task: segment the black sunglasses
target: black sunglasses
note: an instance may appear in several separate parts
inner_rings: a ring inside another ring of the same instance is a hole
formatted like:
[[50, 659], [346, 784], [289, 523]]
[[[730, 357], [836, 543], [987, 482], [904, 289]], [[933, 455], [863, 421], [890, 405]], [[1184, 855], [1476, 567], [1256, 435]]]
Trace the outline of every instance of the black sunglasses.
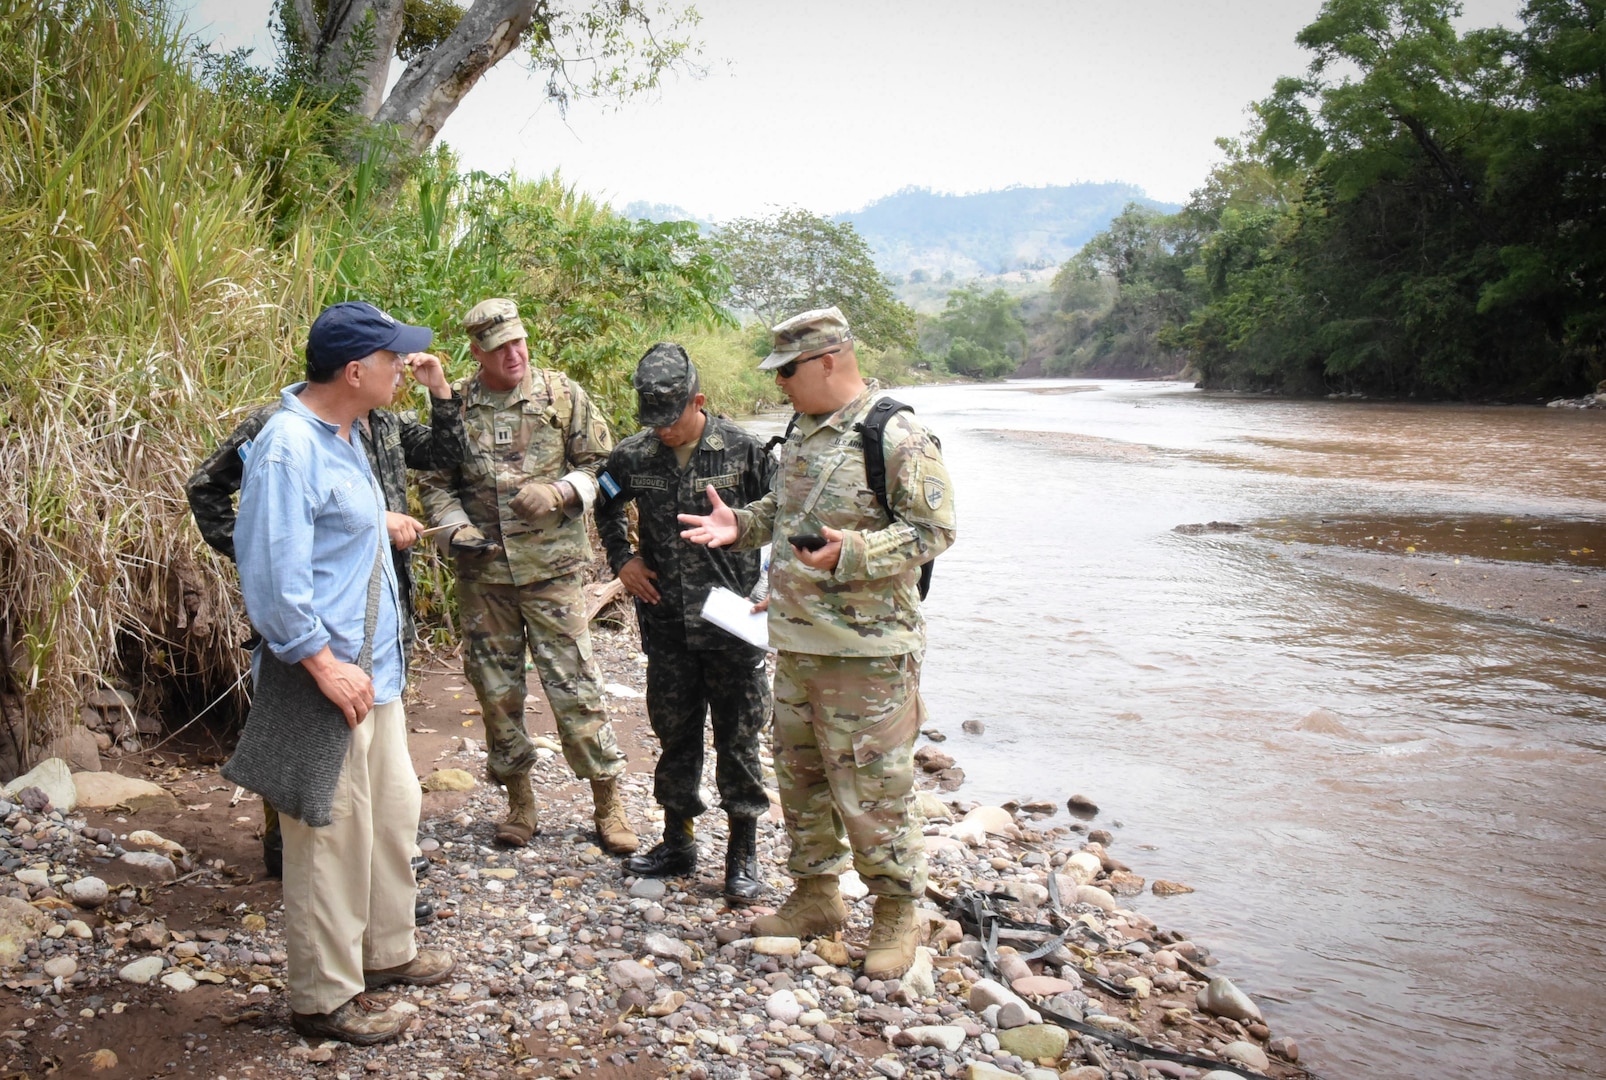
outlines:
[[810, 356], [792, 360], [774, 369], [777, 375], [784, 379], [790, 379], [795, 375], [800, 365], [840, 352], [840, 346]]

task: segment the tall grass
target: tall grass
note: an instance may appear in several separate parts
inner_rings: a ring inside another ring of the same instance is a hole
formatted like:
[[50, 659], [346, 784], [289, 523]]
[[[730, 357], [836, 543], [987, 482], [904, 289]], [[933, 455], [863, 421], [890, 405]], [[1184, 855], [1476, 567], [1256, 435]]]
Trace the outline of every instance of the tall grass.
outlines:
[[[398, 158], [393, 139], [298, 98], [293, 87], [234, 58], [199, 55], [160, 4], [95, 0], [63, 5], [0, 1], [0, 252], [11, 272], [0, 279], [0, 467], [11, 481], [0, 490], [0, 717], [24, 760], [70, 720], [86, 690], [116, 681], [135, 689], [147, 709], [184, 717], [236, 684], [244, 666], [233, 568], [206, 549], [189, 522], [182, 480], [242, 413], [300, 376], [299, 347], [311, 316], [334, 300], [364, 298], [436, 330], [458, 376], [472, 367], [458, 322], [473, 302], [495, 294], [518, 298], [531, 332], [532, 355], [579, 378], [617, 421], [634, 412], [628, 375], [644, 347], [683, 328], [729, 324], [717, 304], [725, 274], [690, 225], [630, 222], [554, 177], [534, 181], [460, 173], [444, 149], [421, 161]], [[450, 577], [425, 561], [420, 614], [449, 620]]]
[[[473, 367], [458, 321], [477, 300], [500, 294], [519, 300], [535, 359], [577, 377], [624, 433], [635, 428], [630, 378], [637, 357], [656, 339], [687, 341], [716, 406], [738, 413], [780, 401], [772, 381], [753, 369], [768, 339], [762, 328], [739, 329], [719, 305], [727, 273], [692, 224], [630, 221], [560, 180], [461, 174], [444, 148], [420, 160], [397, 157], [394, 139], [299, 97], [293, 85], [231, 57], [201, 55], [158, 2], [87, 0], [62, 5], [0, 0], [0, 256], [9, 272], [0, 277], [0, 488], [0, 733], [26, 761], [70, 722], [87, 690], [114, 684], [135, 690], [145, 710], [184, 720], [238, 686], [246, 663], [234, 569], [204, 546], [190, 522], [182, 481], [245, 412], [300, 377], [305, 326], [327, 302], [361, 297], [435, 330], [455, 376]], [[428, 558], [420, 560], [419, 615], [450, 639], [451, 575]]]
[[282, 250], [271, 247], [260, 209], [261, 175], [227, 145], [232, 134], [263, 121], [243, 104], [212, 93], [195, 77], [183, 35], [142, 5], [92, 0], [71, 6], [6, 2], [0, 14], [0, 258], [0, 431], [0, 657], [9, 688], [5, 720], [23, 757], [62, 728], [87, 690], [121, 672], [151, 708], [175, 704], [165, 694], [202, 695], [231, 683], [239, 669], [230, 571], [195, 541], [182, 491], [183, 479], [236, 405], [265, 397], [295, 369], [292, 333], [319, 299], [317, 283], [304, 272], [315, 238], [305, 229]]

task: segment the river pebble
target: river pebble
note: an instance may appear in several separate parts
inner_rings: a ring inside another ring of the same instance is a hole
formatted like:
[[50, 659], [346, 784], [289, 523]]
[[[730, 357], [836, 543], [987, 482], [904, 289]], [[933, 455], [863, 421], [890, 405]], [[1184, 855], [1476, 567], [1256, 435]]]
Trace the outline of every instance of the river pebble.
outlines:
[[118, 972], [118, 977], [126, 982], [143, 985], [156, 978], [166, 965], [161, 956], [150, 956], [124, 965]]
[[1257, 1005], [1225, 976], [1217, 976], [1197, 993], [1197, 1005], [1203, 1011], [1240, 1021], [1262, 1021], [1262, 1015]]
[[[1146, 899], [1104, 847], [1112, 841], [1051, 822], [1058, 800], [1025, 799], [1008, 807], [974, 805], [921, 788], [932, 856], [932, 899], [921, 900], [922, 947], [905, 977], [878, 983], [859, 974], [872, 908], [857, 874], [844, 877], [850, 924], [839, 940], [750, 937], [749, 918], [779, 906], [786, 896], [785, 833], [773, 820], [760, 826], [760, 863], [769, 888], [752, 910], [731, 909], [720, 899], [718, 858], [708, 858], [687, 878], [631, 880], [596, 847], [589, 823], [590, 794], [550, 752], [535, 767], [544, 831], [529, 848], [511, 852], [490, 842], [506, 800], [492, 785], [451, 793], [451, 810], [422, 824], [419, 846], [429, 861], [422, 894], [448, 915], [420, 929], [421, 944], [452, 949], [459, 965], [448, 985], [407, 989], [396, 998], [419, 1018], [398, 1044], [363, 1049], [294, 1040], [285, 1029], [283, 912], [276, 898], [244, 904], [219, 890], [216, 919], [195, 924], [160, 907], [167, 889], [113, 889], [129, 856], [151, 860], [144, 881], [168, 880], [180, 870], [208, 888], [230, 881], [204, 851], [141, 836], [148, 851], [125, 850], [116, 833], [49, 811], [0, 801], [0, 893], [22, 902], [59, 894], [60, 907], [23, 905], [52, 935], [23, 943], [17, 955], [28, 986], [20, 996], [43, 1037], [63, 1023], [87, 1039], [97, 1010], [146, 1009], [205, 983], [222, 1014], [263, 1013], [225, 1037], [272, 1038], [292, 1077], [392, 1075], [401, 1080], [526, 1074], [574, 1078], [601, 1071], [702, 1080], [879, 1076], [899, 1080], [1055, 1076], [1083, 1080], [1140, 1075], [1141, 1053], [1126, 1053], [1087, 1035], [1070, 1040], [1047, 1012], [1141, 1040], [1247, 1062], [1266, 1043], [1269, 1075], [1287, 1077], [1298, 1050], [1290, 1039], [1272, 1039], [1257, 1010], [1235, 1023], [1199, 1007], [1195, 971], [1212, 958], [1201, 946], [1120, 905]], [[981, 941], [935, 898], [972, 889], [1021, 925], [1052, 924], [1065, 943], [1029, 960], [1049, 935], [1018, 937], [1002, 926], [998, 967], [989, 965]], [[628, 772], [619, 785], [633, 822], [653, 821], [652, 776]], [[483, 772], [483, 749], [466, 739], [437, 761], [438, 769]], [[611, 679], [640, 686], [641, 666], [601, 649]], [[709, 852], [722, 850], [724, 820], [713, 813], [698, 821]]]

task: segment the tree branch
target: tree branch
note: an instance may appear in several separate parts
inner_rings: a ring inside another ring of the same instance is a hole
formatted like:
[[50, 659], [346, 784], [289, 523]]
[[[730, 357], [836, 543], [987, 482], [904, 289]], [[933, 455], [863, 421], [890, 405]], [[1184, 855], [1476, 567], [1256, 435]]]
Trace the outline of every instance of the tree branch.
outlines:
[[477, 0], [443, 43], [413, 61], [373, 117], [378, 122], [395, 124], [418, 150], [428, 146], [464, 97], [493, 65], [515, 48], [529, 25], [540, 0]]
[[[404, 6], [403, 0], [331, 0], [313, 52], [315, 69], [323, 83], [333, 86], [352, 86], [359, 92], [352, 109], [365, 117], [374, 118], [381, 102], [391, 59], [401, 32]], [[310, 0], [292, 0], [299, 6], [311, 7]]]
[[312, 0], [285, 0], [281, 17], [295, 44], [301, 48], [307, 55], [311, 55], [318, 37], [319, 25]]

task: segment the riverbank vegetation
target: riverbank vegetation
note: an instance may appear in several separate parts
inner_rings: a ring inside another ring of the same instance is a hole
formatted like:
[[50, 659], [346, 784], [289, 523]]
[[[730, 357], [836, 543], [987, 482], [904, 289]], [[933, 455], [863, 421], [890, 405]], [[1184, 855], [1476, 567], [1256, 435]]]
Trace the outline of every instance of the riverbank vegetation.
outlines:
[[693, 225], [630, 221], [553, 178], [538, 180], [461, 173], [445, 148], [416, 156], [403, 141], [293, 77], [199, 50], [157, 6], [89, 0], [77, 5], [9, 5], [0, 10], [3, 98], [0, 108], [0, 241], [9, 271], [0, 287], [4, 348], [0, 350], [0, 466], [10, 481], [0, 489], [0, 737], [13, 757], [29, 759], [74, 716], [86, 692], [115, 681], [136, 691], [146, 712], [192, 716], [238, 689], [247, 656], [238, 646], [233, 570], [199, 542], [181, 490], [186, 475], [247, 410], [300, 377], [305, 326], [326, 303], [362, 297], [433, 328], [455, 378], [472, 366], [456, 320], [475, 300], [491, 294], [517, 297], [531, 334], [531, 349], [581, 378], [618, 421], [634, 426], [629, 374], [639, 353], [657, 338], [735, 325], [724, 309], [726, 271]]
[[1061, 269], [1049, 313], [1034, 328], [1046, 372], [1162, 375], [1192, 368], [1207, 387], [1280, 392], [1523, 400], [1589, 391], [1606, 372], [1606, 10], [1597, 0], [1528, 0], [1516, 28], [1456, 30], [1460, 5], [1449, 0], [1329, 0], [1297, 39], [1312, 57], [1304, 76], [1281, 79], [1254, 108], [1254, 124], [1242, 140], [1222, 140], [1224, 158], [1181, 212], [1169, 215], [1132, 205]]

